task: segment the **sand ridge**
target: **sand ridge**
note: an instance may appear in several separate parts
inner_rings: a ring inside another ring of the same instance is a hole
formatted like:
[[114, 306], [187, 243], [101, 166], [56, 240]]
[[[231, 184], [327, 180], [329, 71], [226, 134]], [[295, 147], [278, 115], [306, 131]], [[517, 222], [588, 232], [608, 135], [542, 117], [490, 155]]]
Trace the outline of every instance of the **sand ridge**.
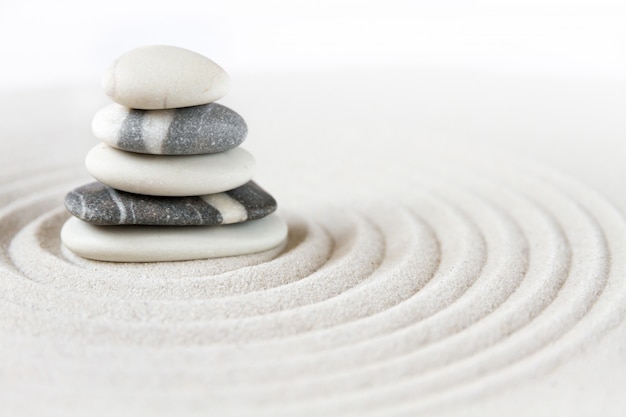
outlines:
[[[494, 389], [499, 384], [545, 372], [592, 334], [606, 331], [625, 306], [615, 300], [624, 290], [624, 262], [611, 257], [625, 242], [626, 223], [607, 201], [569, 178], [538, 167], [501, 170], [495, 175], [459, 165], [444, 167], [438, 162], [436, 172], [423, 171], [410, 196], [351, 210], [318, 210], [304, 215], [284, 207], [292, 232], [285, 246], [266, 253], [214, 261], [121, 265], [83, 260], [60, 247], [59, 228], [68, 215], [58, 203], [73, 181], [70, 168], [26, 181], [31, 189], [41, 187], [41, 194], [16, 197], [17, 182], [0, 189], [4, 246], [2, 267], [3, 307], [0, 314], [3, 332], [26, 339], [42, 339], [69, 351], [46, 366], [63, 384], [45, 384], [37, 388], [55, 393], [70, 388], [115, 397], [123, 390], [135, 390], [149, 374], [171, 398], [189, 395], [189, 384], [217, 396], [208, 405], [228, 411], [282, 413], [306, 410], [312, 413], [345, 410], [384, 415], [390, 410], [422, 410], [472, 390]], [[13, 353], [21, 363], [40, 348], [35, 344]], [[152, 401], [156, 392], [137, 398], [138, 404]], [[110, 384], [123, 372], [124, 384]], [[47, 178], [53, 178], [59, 183], [50, 188]]]
[[[314, 176], [295, 157], [279, 159], [259, 176], [275, 191], [280, 211], [290, 226], [286, 244], [266, 253], [207, 261], [125, 264], [89, 261], [73, 255], [59, 244], [59, 229], [68, 216], [62, 206], [63, 194], [88, 179], [75, 152], [26, 166], [17, 162], [3, 166], [0, 184], [0, 353], [6, 360], [0, 362], [0, 410], [18, 415], [83, 415], [90, 412], [105, 415], [317, 415], [463, 415], [467, 403], [479, 414], [481, 402], [511, 389], [550, 380], [563, 365], [618, 327], [626, 314], [626, 256], [626, 221], [617, 206], [593, 187], [546, 164], [490, 147], [451, 148], [443, 145], [406, 142], [382, 161], [377, 146], [364, 144], [356, 159], [347, 163], [341, 157], [353, 144], [347, 141]], [[325, 157], [322, 147], [305, 160]], [[77, 144], [82, 139], [74, 135], [63, 140]], [[258, 152], [261, 159], [271, 157], [271, 152]], [[523, 407], [508, 415], [524, 415]], [[280, 175], [288, 167], [292, 176]], [[550, 400], [547, 396], [525, 400]], [[625, 404], [613, 403], [613, 411]]]

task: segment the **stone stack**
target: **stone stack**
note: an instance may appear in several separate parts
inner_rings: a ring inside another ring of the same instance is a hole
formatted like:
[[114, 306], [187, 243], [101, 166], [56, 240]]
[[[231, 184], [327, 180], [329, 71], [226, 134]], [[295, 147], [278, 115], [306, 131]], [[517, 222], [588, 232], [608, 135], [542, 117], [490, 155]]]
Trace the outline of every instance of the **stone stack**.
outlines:
[[96, 113], [92, 125], [93, 134], [102, 141], [87, 154], [86, 163], [88, 171], [98, 182], [87, 184], [68, 193], [65, 199], [66, 208], [75, 217], [68, 219], [61, 232], [62, 243], [71, 251], [83, 257], [97, 260], [123, 262], [148, 262], [201, 259], [248, 254], [270, 249], [281, 244], [287, 236], [287, 224], [275, 213], [277, 201], [252, 180], [255, 162], [253, 156], [238, 146], [246, 139], [247, 127], [242, 117], [231, 109], [213, 102], [227, 94], [229, 78], [223, 69], [205, 57], [185, 49], [168, 46], [148, 46], [131, 50], [116, 60], [103, 79], [104, 90], [114, 102]]

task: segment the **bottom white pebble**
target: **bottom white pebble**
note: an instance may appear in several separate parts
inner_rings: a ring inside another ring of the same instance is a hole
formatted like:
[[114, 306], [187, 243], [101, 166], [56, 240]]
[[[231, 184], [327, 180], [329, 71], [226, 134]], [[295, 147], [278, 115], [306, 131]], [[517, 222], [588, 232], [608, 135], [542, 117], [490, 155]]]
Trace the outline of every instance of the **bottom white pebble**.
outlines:
[[271, 249], [285, 241], [288, 233], [287, 223], [275, 213], [264, 218], [243, 223], [215, 226], [96, 226], [73, 217], [66, 222], [61, 231], [61, 241], [72, 252], [82, 257], [94, 260], [117, 262], [151, 262], [193, 260], [250, 254]]

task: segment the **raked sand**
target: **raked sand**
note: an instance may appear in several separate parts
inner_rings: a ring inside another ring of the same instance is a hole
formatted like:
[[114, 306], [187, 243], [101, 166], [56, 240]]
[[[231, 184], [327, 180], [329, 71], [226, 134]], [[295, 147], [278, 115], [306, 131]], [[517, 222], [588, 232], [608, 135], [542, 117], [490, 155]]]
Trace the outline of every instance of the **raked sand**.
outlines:
[[0, 415], [31, 416], [292, 416], [297, 415], [428, 416], [624, 415], [626, 376], [626, 196], [626, 164], [622, 164], [626, 91], [624, 80], [572, 80], [511, 77], [440, 71], [233, 76], [233, 92], [221, 103], [237, 110], [248, 122], [249, 136], [244, 145], [259, 161], [255, 181], [273, 193], [290, 228], [287, 243], [269, 252], [215, 260], [135, 264], [96, 262], [79, 258], [61, 246], [58, 232], [68, 216], [62, 205], [64, 193], [90, 180], [83, 165], [84, 155], [97, 142], [89, 133], [90, 118], [106, 101], [96, 86], [59, 88], [3, 95], [0, 109], [4, 116], [0, 176]]

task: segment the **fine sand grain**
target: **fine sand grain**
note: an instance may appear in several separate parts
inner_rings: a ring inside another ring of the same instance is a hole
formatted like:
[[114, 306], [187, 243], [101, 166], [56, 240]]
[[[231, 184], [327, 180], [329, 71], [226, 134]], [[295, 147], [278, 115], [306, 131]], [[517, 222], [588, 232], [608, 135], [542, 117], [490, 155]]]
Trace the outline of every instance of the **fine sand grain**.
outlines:
[[[567, 95], [569, 85], [531, 84], [540, 97], [529, 99], [524, 81], [465, 75], [465, 84], [448, 74], [426, 74], [443, 89], [429, 92], [419, 81], [401, 91], [393, 88], [368, 101], [359, 97], [366, 76], [336, 78], [307, 97], [291, 97], [312, 75], [244, 80], [226, 104], [246, 117], [251, 133], [245, 146], [258, 158], [257, 182], [275, 196], [290, 229], [286, 244], [265, 253], [213, 260], [154, 263], [109, 263], [84, 260], [61, 246], [58, 232], [68, 216], [62, 205], [64, 193], [90, 180], [81, 163], [85, 153], [95, 142], [88, 134], [89, 119], [101, 104], [97, 90], [72, 88], [40, 94], [40, 107], [65, 99], [44, 126], [22, 127], [15, 120], [5, 127], [0, 188], [0, 415], [240, 416], [365, 415], [381, 416], [400, 415], [581, 415], [600, 407], [605, 415], [620, 415], [626, 403], [616, 386], [625, 380], [626, 226], [623, 214], [626, 200], [618, 192], [626, 178], [617, 166], [618, 139], [625, 129], [611, 131], [591, 147], [594, 122], [619, 126], [609, 110], [588, 112], [585, 122], [568, 118], [588, 102], [581, 99], [560, 112], [552, 110], [556, 94]], [[280, 81], [286, 86], [270, 101], [258, 87]], [[594, 83], [586, 86], [611, 104], [614, 97]], [[27, 94], [13, 97], [23, 109], [30, 103]], [[526, 108], [524, 124], [510, 115]], [[412, 74], [400, 74], [397, 78], [409, 82]]]

